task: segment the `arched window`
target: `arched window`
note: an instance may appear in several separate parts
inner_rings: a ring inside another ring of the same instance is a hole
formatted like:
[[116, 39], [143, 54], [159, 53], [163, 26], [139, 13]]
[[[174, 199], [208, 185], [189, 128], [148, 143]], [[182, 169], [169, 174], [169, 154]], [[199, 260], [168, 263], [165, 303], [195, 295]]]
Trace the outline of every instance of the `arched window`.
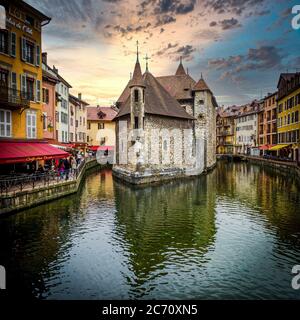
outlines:
[[0, 29], [6, 29], [6, 11], [4, 7], [5, 6], [0, 5]]
[[137, 102], [139, 101], [139, 92], [136, 88], [134, 91], [134, 101]]

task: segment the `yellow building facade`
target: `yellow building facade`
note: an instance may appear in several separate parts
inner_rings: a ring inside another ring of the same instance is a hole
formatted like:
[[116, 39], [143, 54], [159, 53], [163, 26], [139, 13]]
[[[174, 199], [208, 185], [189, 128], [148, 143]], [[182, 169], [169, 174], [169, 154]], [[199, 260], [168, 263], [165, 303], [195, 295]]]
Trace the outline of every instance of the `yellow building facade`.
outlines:
[[278, 84], [278, 102], [277, 119], [278, 145], [278, 150], [286, 151], [286, 156], [295, 161], [299, 161], [300, 127], [300, 73], [287, 73], [285, 74], [281, 74]]
[[110, 146], [114, 147], [115, 145], [116, 134], [115, 133], [115, 123], [113, 120], [117, 113], [113, 108], [109, 107], [87, 107], [87, 142], [89, 146]]
[[0, 138], [27, 139], [43, 139], [43, 116], [42, 93], [42, 61], [41, 57], [42, 47], [42, 26], [50, 22], [49, 18], [23, 1], [8, 0], [10, 1], [1, 1], [0, 11], [1, 11], [2, 26], [0, 30]]

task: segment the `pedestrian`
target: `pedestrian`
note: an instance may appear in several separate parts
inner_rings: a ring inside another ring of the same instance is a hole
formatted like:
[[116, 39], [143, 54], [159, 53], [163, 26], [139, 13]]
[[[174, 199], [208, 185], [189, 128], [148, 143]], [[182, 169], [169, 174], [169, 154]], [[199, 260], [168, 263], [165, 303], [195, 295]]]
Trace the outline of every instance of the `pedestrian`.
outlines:
[[74, 175], [75, 177], [77, 167], [77, 163], [74, 157], [71, 157], [70, 160], [71, 168], [73, 177]]
[[65, 180], [68, 180], [69, 178], [69, 176], [70, 166], [71, 168], [70, 163], [67, 157], [64, 161], [64, 165], [65, 175], [66, 175]]
[[64, 176], [64, 163], [61, 161], [59, 165], [58, 169], [60, 180], [62, 180]]

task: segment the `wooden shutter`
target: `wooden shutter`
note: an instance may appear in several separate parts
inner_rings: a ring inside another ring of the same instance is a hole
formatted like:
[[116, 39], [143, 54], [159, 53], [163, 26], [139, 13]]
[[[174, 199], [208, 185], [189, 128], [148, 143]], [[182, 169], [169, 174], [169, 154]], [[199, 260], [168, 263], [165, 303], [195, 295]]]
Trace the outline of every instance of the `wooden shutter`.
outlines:
[[27, 91], [26, 78], [26, 74], [22, 74], [20, 75], [21, 81], [21, 87], [22, 97], [28, 98], [27, 97]]
[[10, 54], [11, 56], [16, 57], [16, 33], [12, 32], [11, 31], [10, 40]]
[[36, 57], [35, 62], [36, 60], [36, 66], [40, 66], [40, 46], [38, 45], [36, 45], [35, 49], [36, 47]]
[[40, 80], [36, 80], [36, 101], [39, 102], [40, 102], [41, 98], [41, 82]]
[[23, 37], [21, 37], [21, 59], [24, 61], [26, 61], [26, 39]]

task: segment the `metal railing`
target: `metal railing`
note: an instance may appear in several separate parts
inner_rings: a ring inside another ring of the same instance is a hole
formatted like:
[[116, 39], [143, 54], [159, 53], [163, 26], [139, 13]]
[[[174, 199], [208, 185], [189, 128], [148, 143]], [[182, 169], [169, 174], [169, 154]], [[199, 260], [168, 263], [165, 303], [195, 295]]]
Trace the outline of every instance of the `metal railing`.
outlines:
[[15, 106], [25, 107], [29, 107], [30, 105], [30, 101], [34, 100], [34, 95], [28, 92], [24, 92], [17, 90], [16, 89], [2, 86], [0, 86], [0, 103], [9, 106], [17, 107]]
[[84, 158], [77, 167], [76, 169], [71, 169], [60, 172], [59, 170], [53, 170], [43, 173], [36, 173], [20, 175], [12, 175], [0, 176], [0, 195], [8, 195], [9, 193], [13, 193], [20, 192], [26, 190], [30, 191], [38, 188], [45, 187], [62, 183], [68, 181], [73, 181], [77, 180], [77, 179], [84, 168], [87, 161]]

